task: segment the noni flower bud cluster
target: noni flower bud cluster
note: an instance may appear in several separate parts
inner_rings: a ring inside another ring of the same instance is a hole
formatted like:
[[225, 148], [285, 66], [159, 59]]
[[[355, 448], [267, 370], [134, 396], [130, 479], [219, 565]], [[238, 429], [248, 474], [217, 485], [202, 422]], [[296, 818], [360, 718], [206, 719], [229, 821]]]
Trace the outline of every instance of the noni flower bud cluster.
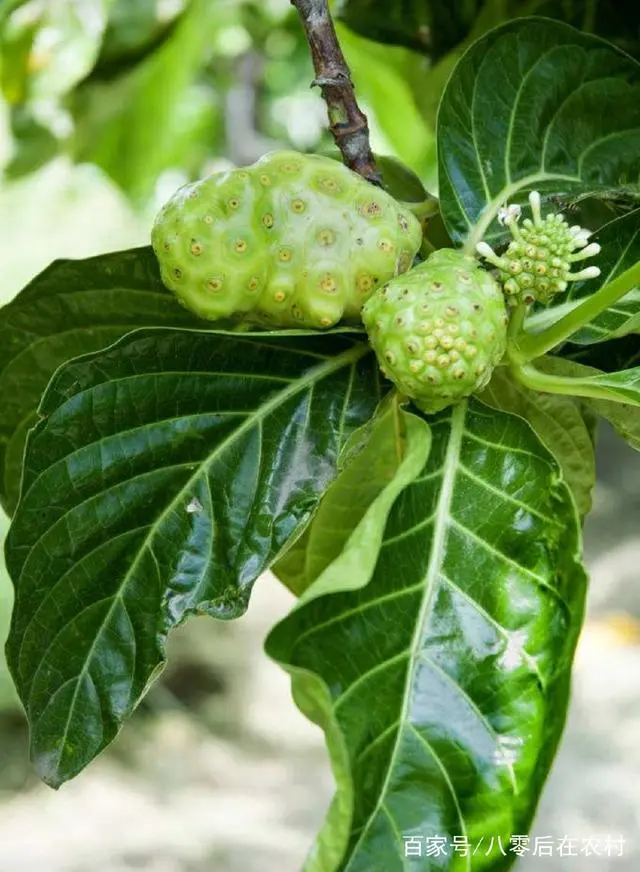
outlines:
[[598, 276], [601, 272], [597, 266], [589, 266], [577, 272], [571, 272], [573, 264], [599, 253], [601, 247], [596, 243], [587, 244], [591, 232], [578, 226], [569, 226], [562, 215], [555, 213], [542, 217], [540, 193], [534, 191], [528, 196], [533, 218], [526, 218], [519, 226], [520, 206], [512, 205], [502, 210], [498, 218], [510, 231], [512, 239], [504, 255], [500, 256], [484, 241], [477, 245], [477, 252], [498, 269], [498, 278], [509, 301], [514, 305], [521, 301], [528, 305], [536, 301], [548, 304], [554, 295], [566, 290], [569, 282], [583, 280]]

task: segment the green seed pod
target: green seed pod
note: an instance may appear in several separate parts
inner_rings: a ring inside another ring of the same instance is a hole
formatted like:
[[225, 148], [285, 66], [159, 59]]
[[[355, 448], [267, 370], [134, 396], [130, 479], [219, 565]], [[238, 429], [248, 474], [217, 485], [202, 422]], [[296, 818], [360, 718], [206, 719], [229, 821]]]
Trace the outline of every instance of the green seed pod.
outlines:
[[205, 319], [236, 317], [271, 328], [304, 327], [327, 329], [342, 320], [358, 324], [362, 306], [377, 286], [410, 267], [422, 239], [418, 220], [384, 191], [371, 186], [358, 175], [329, 158], [284, 151], [268, 154], [250, 167], [212, 175], [178, 190], [156, 216], [151, 236], [163, 281], [186, 307]]
[[393, 279], [374, 293], [363, 308], [363, 321], [383, 373], [425, 413], [434, 413], [472, 394], [485, 386], [505, 353], [508, 317], [502, 292], [496, 281], [472, 258], [452, 249], [440, 249], [429, 256], [427, 260], [404, 275]]

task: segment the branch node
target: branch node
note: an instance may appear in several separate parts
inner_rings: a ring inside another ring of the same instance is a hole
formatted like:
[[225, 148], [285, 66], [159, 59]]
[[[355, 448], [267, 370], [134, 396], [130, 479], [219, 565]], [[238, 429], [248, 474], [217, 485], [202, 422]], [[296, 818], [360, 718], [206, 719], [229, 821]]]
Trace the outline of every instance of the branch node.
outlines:
[[328, 111], [331, 132], [346, 166], [376, 186], [382, 185], [370, 144], [368, 122], [357, 103], [349, 69], [339, 44], [333, 21], [330, 14], [327, 0], [291, 0], [301, 19], [309, 46], [315, 73], [311, 86], [319, 86]]

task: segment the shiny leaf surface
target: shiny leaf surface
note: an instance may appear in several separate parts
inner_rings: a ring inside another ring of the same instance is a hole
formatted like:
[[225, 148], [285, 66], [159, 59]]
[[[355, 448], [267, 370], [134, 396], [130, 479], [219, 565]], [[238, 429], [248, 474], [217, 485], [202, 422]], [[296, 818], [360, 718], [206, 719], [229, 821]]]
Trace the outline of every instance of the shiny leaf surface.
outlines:
[[7, 566], [17, 592], [7, 651], [9, 665], [30, 722], [31, 755], [42, 778], [55, 787], [77, 774], [115, 736], [163, 662], [164, 641], [169, 630], [194, 613], [229, 619], [244, 613], [253, 583], [299, 531], [336, 474], [337, 458], [347, 438], [367, 421], [379, 402], [377, 367], [367, 346], [346, 335], [300, 337], [157, 329], [136, 331], [103, 352], [76, 360], [59, 369], [47, 390], [39, 410], [42, 419], [28, 437], [22, 495], [6, 543]]
[[20, 292], [12, 302], [0, 309], [0, 499], [0, 504], [11, 514], [16, 507], [19, 492], [22, 458], [26, 433], [36, 420], [36, 410], [48, 381], [59, 366], [74, 357], [104, 348], [135, 328], [149, 326], [203, 326], [201, 322], [177, 304], [174, 297], [161, 283], [155, 257], [150, 247], [78, 260], [61, 260], [53, 263]]
[[524, 190], [594, 190], [637, 183], [640, 172], [640, 64], [610, 44], [560, 23], [534, 18], [517, 20], [493, 30], [472, 46], [457, 65], [445, 89], [439, 109], [437, 127], [441, 208], [449, 231], [455, 240], [463, 240], [479, 221], [473, 242], [483, 237], [492, 242], [505, 238], [506, 230], [493, 219], [499, 206], [506, 201], [524, 201]]
[[[301, 604], [269, 636], [268, 651], [292, 673], [295, 700], [305, 713], [325, 729], [339, 789], [323, 830], [309, 857], [305, 870], [339, 869], [343, 872], [400, 872], [407, 868], [403, 837], [439, 836], [476, 843], [490, 831], [496, 837], [491, 850], [464, 857], [450, 855], [428, 859], [429, 870], [505, 870], [516, 857], [508, 851], [511, 834], [526, 833], [564, 724], [568, 693], [568, 672], [582, 619], [586, 577], [579, 560], [579, 524], [572, 499], [553, 458], [524, 421], [473, 402], [430, 420], [434, 443], [424, 470], [397, 498], [389, 517], [372, 579], [356, 591], [343, 575], [342, 589]], [[497, 836], [509, 854], [499, 852]]]
[[530, 390], [513, 378], [506, 367], [501, 367], [496, 370], [490, 383], [479, 396], [480, 400], [493, 408], [517, 415], [527, 421], [550, 452], [554, 455], [571, 490], [581, 517], [585, 517], [592, 508], [592, 493], [596, 477], [595, 457], [591, 435], [583, 417], [580, 404], [574, 398], [556, 394], [542, 393]]

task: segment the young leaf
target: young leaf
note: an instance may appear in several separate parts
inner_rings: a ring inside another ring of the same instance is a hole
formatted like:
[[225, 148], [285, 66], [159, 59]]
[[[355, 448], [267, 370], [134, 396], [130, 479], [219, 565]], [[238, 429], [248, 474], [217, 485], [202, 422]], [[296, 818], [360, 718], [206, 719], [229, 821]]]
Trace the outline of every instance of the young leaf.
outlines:
[[[535, 313], [527, 319], [527, 330], [535, 333], [545, 329], [557, 321], [604, 285], [612, 281], [640, 260], [640, 208], [605, 224], [590, 240], [600, 243], [601, 251], [593, 261], [602, 271], [597, 278], [571, 283], [569, 291], [555, 300], [553, 305]], [[588, 345], [613, 339], [640, 330], [640, 288], [636, 287], [630, 290], [625, 296], [572, 336], [571, 343]]]
[[458, 63], [442, 96], [437, 123], [441, 209], [453, 240], [463, 240], [472, 230], [471, 247], [483, 237], [491, 243], [506, 237], [506, 229], [492, 219], [503, 202], [522, 198], [525, 189], [592, 190], [617, 187], [637, 179], [640, 166], [640, 64], [612, 45], [560, 23], [545, 19], [522, 18], [497, 28], [475, 43]]
[[9, 665], [31, 726], [31, 755], [42, 778], [55, 787], [77, 774], [112, 740], [163, 662], [164, 640], [170, 629], [196, 613], [227, 619], [239, 617], [246, 608], [253, 583], [299, 531], [336, 474], [338, 455], [349, 435], [372, 415], [379, 401], [377, 365], [367, 346], [346, 335], [294, 337], [154, 329], [136, 331], [103, 352], [74, 361], [57, 370], [39, 409], [42, 419], [28, 437], [21, 499], [6, 542], [7, 566], [17, 592], [7, 651]]
[[[369, 872], [372, 868], [395, 872], [406, 868], [404, 837], [442, 836], [476, 843], [490, 831], [495, 838], [489, 854], [469, 855], [463, 868], [471, 871], [506, 868], [496, 837], [508, 851], [511, 834], [526, 833], [563, 728], [567, 706], [569, 669], [583, 615], [586, 577], [579, 560], [580, 532], [573, 500], [553, 458], [522, 419], [473, 403], [460, 405], [430, 421], [434, 440], [424, 471], [400, 494], [391, 510], [373, 576], [366, 586], [353, 591], [350, 576], [342, 574], [342, 587], [300, 605], [270, 633], [267, 650], [292, 673], [295, 700], [305, 713], [325, 729], [338, 785], [336, 800], [304, 870], [311, 871]], [[436, 868], [453, 868], [450, 856]]]
[[399, 472], [404, 463], [407, 452], [420, 452], [421, 463], [416, 473], [424, 466], [430, 442], [428, 427], [423, 419], [404, 411], [395, 397], [379, 416], [363, 428], [364, 434], [357, 433], [353, 436], [368, 440], [359, 452], [346, 466], [324, 496], [307, 530], [272, 570], [297, 596], [301, 596], [329, 566], [342, 555], [348, 542], [370, 508], [384, 492], [397, 485]]
[[36, 420], [35, 413], [44, 389], [57, 367], [72, 358], [104, 348], [135, 328], [147, 326], [202, 327], [203, 322], [182, 308], [160, 280], [156, 259], [150, 247], [119, 252], [81, 260], [57, 260], [33, 280], [11, 303], [0, 309], [0, 498], [0, 503], [10, 515], [17, 503], [26, 433]]
[[[581, 402], [595, 413], [609, 421], [616, 432], [634, 449], [640, 450], [640, 408], [638, 403], [631, 405], [626, 403], [603, 400], [584, 398]], [[554, 357], [547, 357], [535, 364], [545, 372], [561, 376], [581, 379], [606, 378], [606, 374], [602, 373], [598, 369], [575, 362]], [[620, 376], [624, 373], [615, 373], [611, 376]], [[640, 367], [636, 367], [636, 372], [640, 374]]]
[[591, 435], [584, 419], [579, 403], [573, 398], [556, 394], [547, 394], [529, 390], [513, 378], [506, 367], [500, 367], [494, 371], [491, 382], [478, 398], [493, 408], [518, 415], [529, 423], [540, 439], [556, 459], [576, 502], [579, 514], [583, 519], [592, 507], [592, 493], [596, 476], [594, 448]]

